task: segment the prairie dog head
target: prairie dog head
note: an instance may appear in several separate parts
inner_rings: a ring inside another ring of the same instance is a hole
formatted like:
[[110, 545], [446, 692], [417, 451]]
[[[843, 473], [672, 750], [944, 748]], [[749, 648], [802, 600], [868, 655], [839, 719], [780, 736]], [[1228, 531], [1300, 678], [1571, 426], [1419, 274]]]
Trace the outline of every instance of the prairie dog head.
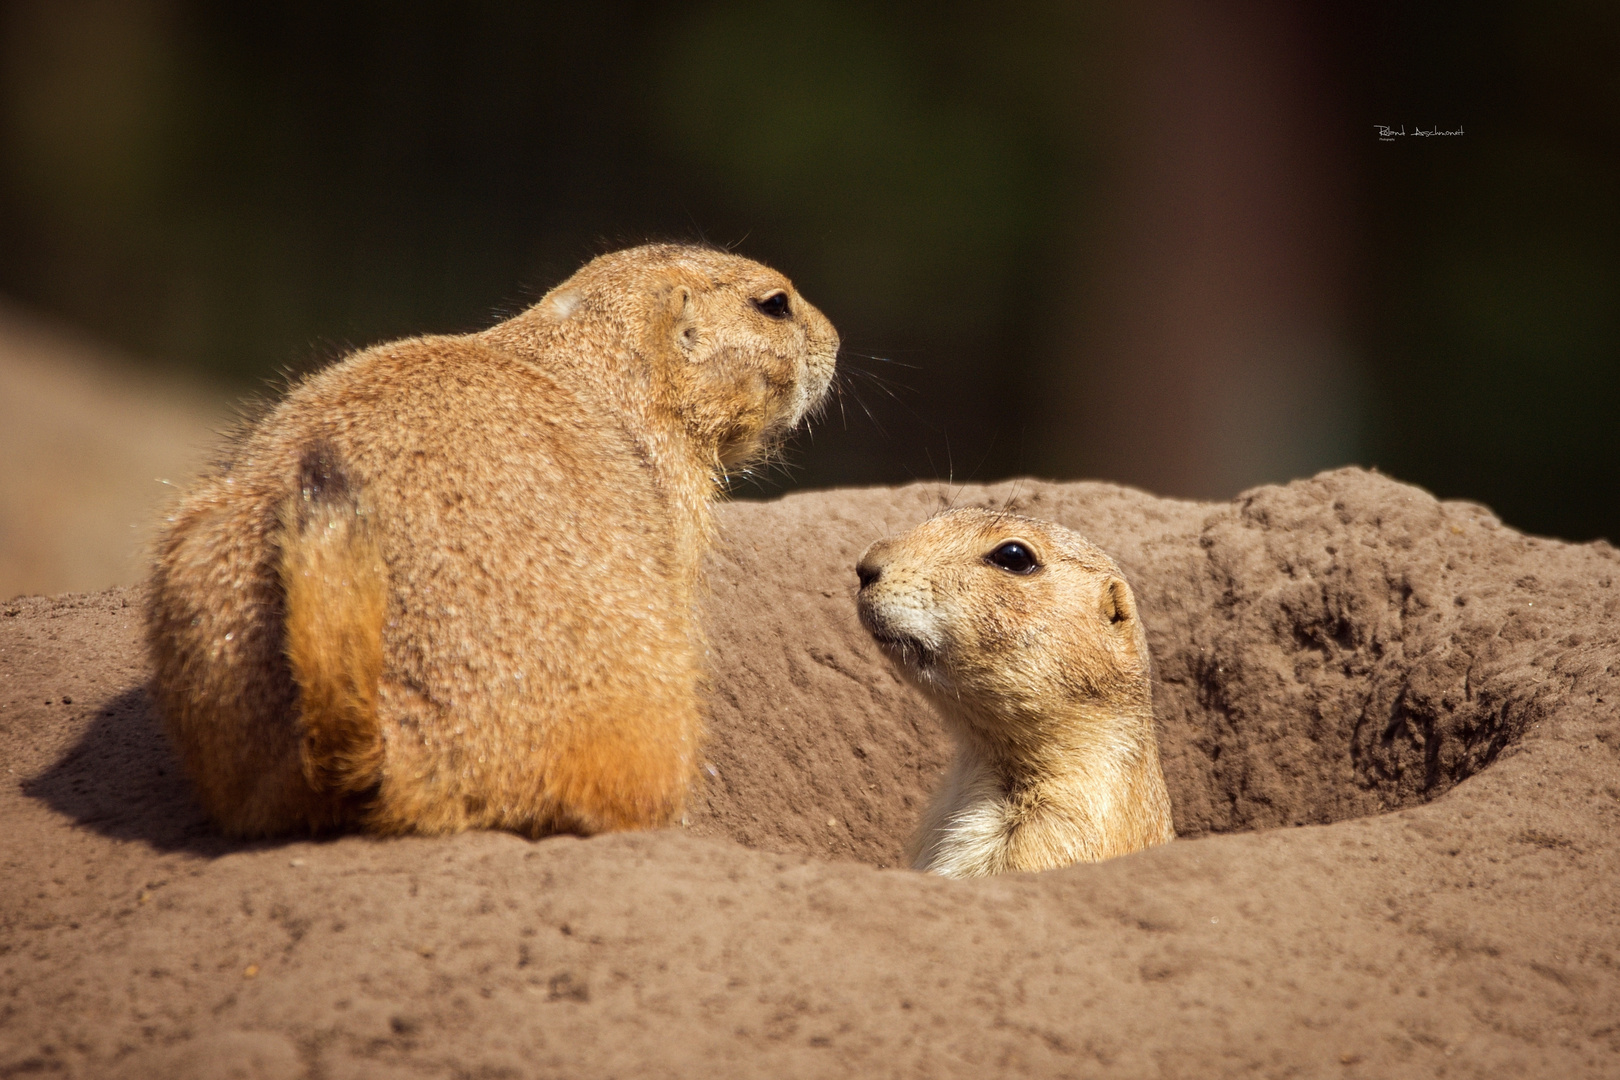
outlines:
[[645, 391], [676, 416], [695, 441], [728, 467], [755, 457], [807, 416], [824, 399], [832, 381], [839, 338], [829, 321], [796, 291], [788, 278], [757, 262], [714, 249], [673, 245], [650, 245], [600, 256], [546, 296], [538, 306], [540, 313], [559, 323], [608, 323], [644, 366], [636, 375], [645, 381]]
[[857, 562], [859, 618], [876, 641], [967, 735], [991, 745], [1020, 746], [1051, 737], [1053, 724], [1071, 723], [1076, 711], [1091, 706], [1142, 714], [1151, 709], [1150, 658], [1132, 590], [1112, 560], [1084, 538], [1063, 527], [1007, 513], [967, 508], [940, 514], [908, 532], [873, 543]]

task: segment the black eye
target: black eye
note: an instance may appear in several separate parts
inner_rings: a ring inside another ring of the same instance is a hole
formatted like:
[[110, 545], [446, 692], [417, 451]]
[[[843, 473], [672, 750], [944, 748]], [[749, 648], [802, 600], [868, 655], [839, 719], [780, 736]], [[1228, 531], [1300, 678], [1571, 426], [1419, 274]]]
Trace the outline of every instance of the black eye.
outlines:
[[783, 292], [777, 292], [753, 301], [757, 309], [765, 315], [774, 319], [784, 319], [790, 314], [788, 296]]
[[1009, 572], [1022, 575], [1031, 573], [1041, 566], [1025, 545], [1016, 541], [1010, 541], [1001, 545], [985, 556], [986, 561]]

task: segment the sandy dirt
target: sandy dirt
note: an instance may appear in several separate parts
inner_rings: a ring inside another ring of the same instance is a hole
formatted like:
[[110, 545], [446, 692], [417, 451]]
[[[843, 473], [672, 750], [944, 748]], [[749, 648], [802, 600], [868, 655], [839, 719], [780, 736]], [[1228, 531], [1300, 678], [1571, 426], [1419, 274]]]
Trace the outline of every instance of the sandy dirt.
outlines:
[[[1215, 504], [1171, 501], [1101, 484], [832, 491], [725, 507], [726, 546], [712, 560], [712, 737], [686, 825], [655, 833], [533, 842], [502, 834], [378, 841], [356, 836], [243, 845], [218, 838], [197, 811], [147, 708], [137, 591], [21, 598], [0, 606], [0, 1077], [1253, 1077], [1604, 1077], [1620, 1068], [1620, 592], [1615, 549], [1524, 538], [1475, 505], [1443, 502], [1374, 474], [1347, 469]], [[955, 883], [895, 868], [901, 847], [949, 749], [931, 711], [889, 668], [853, 618], [854, 558], [870, 539], [908, 527], [948, 502], [1009, 507], [1078, 529], [1112, 553], [1135, 585], [1155, 655], [1161, 746], [1181, 840], [1103, 865]]]

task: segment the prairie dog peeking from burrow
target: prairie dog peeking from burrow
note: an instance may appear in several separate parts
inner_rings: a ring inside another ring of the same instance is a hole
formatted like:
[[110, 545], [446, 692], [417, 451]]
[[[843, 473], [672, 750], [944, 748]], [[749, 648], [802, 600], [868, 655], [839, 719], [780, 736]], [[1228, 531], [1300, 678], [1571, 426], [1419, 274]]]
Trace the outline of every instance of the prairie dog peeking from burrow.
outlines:
[[146, 612], [154, 702], [203, 805], [228, 833], [249, 836], [355, 827], [388, 834], [500, 827], [531, 835], [658, 826], [679, 817], [702, 731], [699, 691], [704, 646], [696, 615], [700, 561], [713, 533], [711, 505], [728, 470], [757, 457], [822, 401], [833, 376], [838, 335], [782, 274], [717, 249], [655, 244], [596, 258], [526, 311], [482, 333], [414, 338], [371, 347], [305, 379], [228, 447], [220, 467], [183, 496], [158, 544]]
[[858, 613], [872, 637], [939, 709], [957, 749], [945, 780], [928, 807], [908, 849], [913, 867], [953, 877], [969, 877], [1098, 861], [1169, 841], [1174, 837], [1169, 798], [1161, 770], [1152, 716], [1150, 656], [1131, 588], [1111, 559], [1084, 538], [1062, 526], [1001, 512], [966, 507], [941, 514], [902, 535], [874, 542], [858, 560]]

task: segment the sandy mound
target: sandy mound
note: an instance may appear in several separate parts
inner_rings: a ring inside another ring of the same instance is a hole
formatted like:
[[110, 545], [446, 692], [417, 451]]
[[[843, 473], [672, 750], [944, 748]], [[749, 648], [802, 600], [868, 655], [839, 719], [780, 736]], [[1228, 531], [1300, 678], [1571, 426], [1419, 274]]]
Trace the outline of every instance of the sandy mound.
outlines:
[[1022, 484], [955, 491], [956, 504], [1003, 504], [1077, 528], [1113, 554], [1136, 585], [1156, 656], [1162, 747], [1182, 841], [1106, 864], [967, 884], [890, 869], [947, 749], [931, 713], [887, 668], [852, 618], [853, 559], [871, 538], [909, 526], [942, 504], [940, 487], [828, 492], [726, 508], [727, 546], [713, 564], [714, 739], [686, 829], [583, 841], [482, 834], [439, 840], [224, 843], [199, 818], [146, 709], [133, 593], [17, 599], [0, 616], [0, 750], [6, 762], [0, 940], [0, 1075], [321, 1077], [692, 1076], [1612, 1076], [1620, 1047], [1620, 684], [1615, 550], [1523, 538], [1475, 506], [1443, 502], [1377, 476], [1349, 469], [1216, 505], [1169, 501], [1099, 484]]

